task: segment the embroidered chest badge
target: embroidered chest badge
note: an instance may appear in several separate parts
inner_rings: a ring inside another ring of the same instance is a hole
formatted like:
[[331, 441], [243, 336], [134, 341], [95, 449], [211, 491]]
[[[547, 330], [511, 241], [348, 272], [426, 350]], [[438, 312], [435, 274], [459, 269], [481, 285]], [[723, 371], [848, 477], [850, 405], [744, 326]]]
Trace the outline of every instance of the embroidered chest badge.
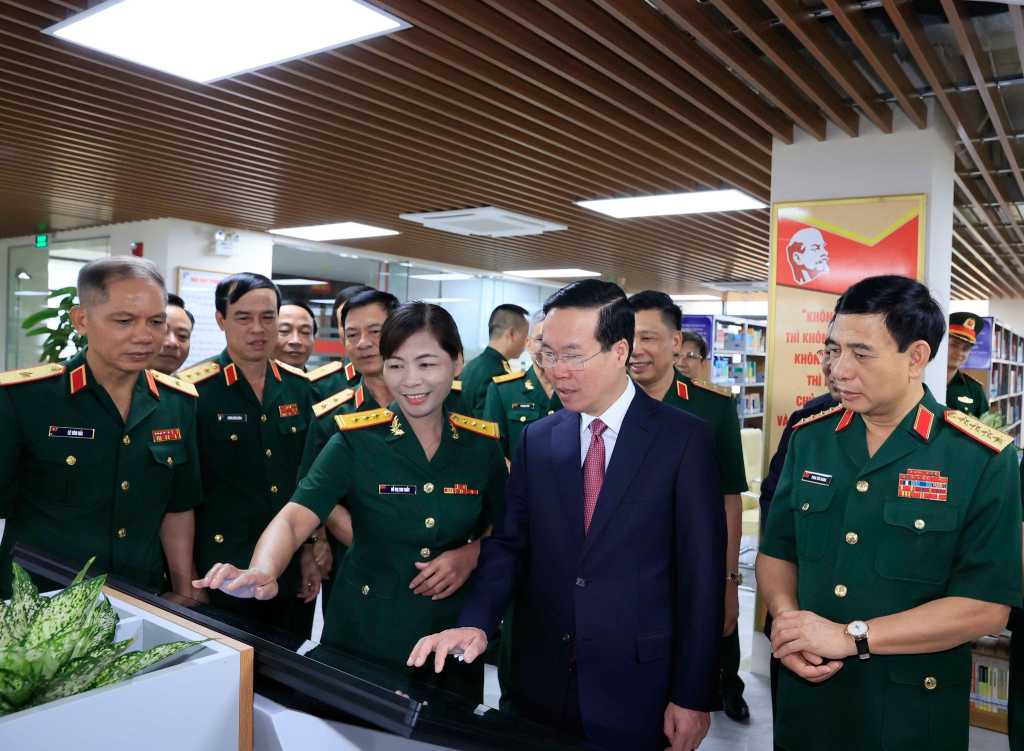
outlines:
[[152, 439], [153, 443], [159, 443], [171, 441], [182, 441], [182, 433], [180, 428], [166, 428], [168, 429], [152, 430]]
[[471, 488], [466, 484], [457, 483], [452, 487], [443, 487], [443, 494], [458, 495], [480, 495], [480, 490]]
[[909, 499], [919, 499], [946, 502], [948, 498], [948, 477], [942, 476], [938, 470], [907, 469], [905, 473], [900, 473], [898, 484], [898, 497]]
[[288, 404], [283, 404], [279, 405], [279, 417], [284, 418], [293, 417], [299, 415], [299, 405], [296, 403], [290, 403]]

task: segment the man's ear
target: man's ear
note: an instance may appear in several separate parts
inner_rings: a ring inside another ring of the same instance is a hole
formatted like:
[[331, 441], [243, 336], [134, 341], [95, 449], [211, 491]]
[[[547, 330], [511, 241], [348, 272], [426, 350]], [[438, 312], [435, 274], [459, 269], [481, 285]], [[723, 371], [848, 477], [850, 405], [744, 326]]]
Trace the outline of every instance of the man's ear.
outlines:
[[908, 351], [910, 363], [910, 375], [915, 378], [922, 377], [926, 366], [928, 365], [931, 355], [931, 348], [929, 344], [923, 340], [917, 340], [908, 347]]
[[215, 311], [215, 319], [220, 330], [224, 331], [224, 325], [225, 321], [223, 315], [219, 311]]
[[79, 305], [74, 305], [70, 311], [70, 318], [75, 331], [80, 335], [87, 336], [87, 317], [84, 309]]

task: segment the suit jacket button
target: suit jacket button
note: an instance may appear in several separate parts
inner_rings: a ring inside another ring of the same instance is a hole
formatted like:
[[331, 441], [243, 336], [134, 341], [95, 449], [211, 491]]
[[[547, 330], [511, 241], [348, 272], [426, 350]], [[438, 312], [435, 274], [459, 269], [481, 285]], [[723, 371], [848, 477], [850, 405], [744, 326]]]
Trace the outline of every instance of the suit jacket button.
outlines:
[[562, 635], [561, 639], [563, 643], [568, 643], [570, 642], [572, 638], [571, 634], [566, 633]]
[[587, 586], [587, 582], [585, 578], [578, 577], [575, 582], [576, 586], [582, 588]]

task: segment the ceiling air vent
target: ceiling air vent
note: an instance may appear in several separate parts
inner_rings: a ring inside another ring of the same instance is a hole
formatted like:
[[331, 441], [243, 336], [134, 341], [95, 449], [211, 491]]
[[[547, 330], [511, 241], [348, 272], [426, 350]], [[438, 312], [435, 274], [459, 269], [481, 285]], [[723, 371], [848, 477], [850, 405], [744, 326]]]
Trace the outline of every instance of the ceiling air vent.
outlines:
[[490, 206], [477, 208], [423, 213], [408, 213], [400, 214], [401, 219], [419, 223], [428, 228], [463, 235], [476, 235], [492, 237], [510, 237], [541, 234], [545, 232], [566, 230], [568, 226]]

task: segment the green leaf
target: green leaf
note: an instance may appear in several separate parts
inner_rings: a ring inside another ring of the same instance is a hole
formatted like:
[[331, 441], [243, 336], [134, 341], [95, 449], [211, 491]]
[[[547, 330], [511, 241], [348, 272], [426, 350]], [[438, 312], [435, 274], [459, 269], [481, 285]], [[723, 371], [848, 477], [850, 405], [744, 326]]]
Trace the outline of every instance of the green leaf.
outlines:
[[126, 649], [130, 646], [132, 640], [125, 640], [99, 650], [87, 656], [71, 661], [57, 673], [44, 690], [33, 697], [31, 704], [34, 706], [76, 694], [89, 689], [99, 675], [105, 671], [121, 657]]
[[46, 326], [39, 326], [25, 333], [26, 338], [27, 337], [37, 336], [41, 335], [53, 333], [53, 330]]
[[36, 615], [43, 606], [41, 598], [35, 585], [25, 570], [16, 563], [12, 563], [13, 574], [11, 603], [5, 612], [5, 630], [11, 640], [16, 642], [24, 639], [32, 625]]
[[51, 308], [47, 307], [28, 316], [23, 320], [21, 325], [23, 329], [29, 329], [41, 322], [59, 316], [59, 310], [55, 308]]
[[140, 671], [187, 648], [202, 643], [206, 640], [198, 641], [181, 641], [168, 643], [143, 651], [129, 653], [122, 656], [115, 661], [98, 676], [90, 688], [96, 688], [114, 683], [134, 675]]
[[77, 288], [73, 286], [68, 286], [52, 290], [49, 295], [49, 298], [69, 296], [72, 300], [77, 293]]

